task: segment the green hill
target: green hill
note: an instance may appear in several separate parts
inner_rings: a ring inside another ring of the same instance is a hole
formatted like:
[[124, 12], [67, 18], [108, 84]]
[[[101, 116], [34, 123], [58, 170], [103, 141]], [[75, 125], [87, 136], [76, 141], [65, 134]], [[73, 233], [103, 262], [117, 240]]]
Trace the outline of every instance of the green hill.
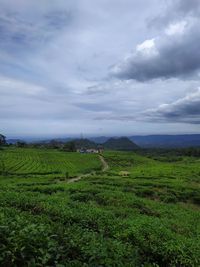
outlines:
[[126, 137], [122, 137], [120, 138], [111, 138], [106, 141], [103, 145], [105, 149], [115, 150], [130, 151], [138, 149], [139, 147], [129, 139]]
[[86, 139], [77, 139], [73, 140], [73, 141], [75, 145], [76, 149], [80, 149], [82, 148], [86, 149], [97, 148], [97, 144], [90, 140]]

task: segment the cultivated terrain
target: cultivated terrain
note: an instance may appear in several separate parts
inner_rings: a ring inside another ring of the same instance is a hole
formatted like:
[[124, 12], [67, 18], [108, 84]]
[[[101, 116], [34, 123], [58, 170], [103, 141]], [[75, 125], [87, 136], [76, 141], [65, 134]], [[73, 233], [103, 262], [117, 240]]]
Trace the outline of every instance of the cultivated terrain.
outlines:
[[133, 152], [105, 151], [101, 154], [83, 154], [76, 152], [66, 152], [54, 149], [5, 147], [0, 150], [0, 266], [75, 266], [147, 266], [200, 266], [200, 160], [199, 156], [188, 155], [173, 151], [139, 151]]

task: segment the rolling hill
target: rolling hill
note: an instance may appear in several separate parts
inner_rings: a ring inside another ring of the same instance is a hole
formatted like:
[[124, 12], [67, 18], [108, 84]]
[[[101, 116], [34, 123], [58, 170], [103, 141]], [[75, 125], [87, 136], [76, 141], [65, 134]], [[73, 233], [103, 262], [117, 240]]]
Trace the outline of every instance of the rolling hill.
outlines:
[[129, 139], [126, 137], [121, 137], [119, 138], [112, 138], [108, 139], [104, 144], [103, 142], [103, 145], [105, 149], [116, 150], [130, 151], [138, 149], [139, 147]]

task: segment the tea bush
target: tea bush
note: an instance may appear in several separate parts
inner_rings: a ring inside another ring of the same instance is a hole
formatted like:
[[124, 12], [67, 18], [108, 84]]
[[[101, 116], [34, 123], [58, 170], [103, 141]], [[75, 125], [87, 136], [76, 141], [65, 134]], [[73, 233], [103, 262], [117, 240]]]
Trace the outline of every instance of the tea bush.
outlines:
[[[68, 183], [68, 179], [59, 179], [60, 172], [55, 175], [47, 174], [48, 170], [63, 172], [62, 166], [66, 166], [63, 159], [67, 161], [73, 175], [97, 168], [101, 165], [96, 155], [81, 155], [77, 153], [67, 153], [42, 149], [36, 150], [26, 149], [26, 153], [20, 148], [13, 150], [9, 148], [0, 152], [6, 166], [10, 164], [11, 168], [6, 176], [3, 171], [0, 176], [0, 266], [23, 266], [40, 266], [109, 267], [136, 267], [140, 266], [147, 267], [195, 267], [200, 266], [200, 228], [199, 191], [200, 167], [198, 158], [183, 156], [181, 160], [173, 161], [166, 159], [158, 160], [131, 152], [106, 152], [103, 155], [111, 168], [106, 172], [99, 171], [74, 183]], [[127, 171], [131, 174], [127, 178], [118, 175], [120, 171]], [[35, 163], [31, 163], [35, 156]]]

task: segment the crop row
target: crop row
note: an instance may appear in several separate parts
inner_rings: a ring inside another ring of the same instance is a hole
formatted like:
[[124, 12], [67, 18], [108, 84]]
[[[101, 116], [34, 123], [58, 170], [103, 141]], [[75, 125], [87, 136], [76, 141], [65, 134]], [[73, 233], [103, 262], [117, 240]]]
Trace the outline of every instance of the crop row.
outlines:
[[67, 172], [71, 175], [75, 175], [75, 174], [89, 171], [100, 168], [101, 164], [97, 156], [98, 155], [83, 155], [76, 153], [68, 153], [56, 151], [47, 150], [31, 149], [7, 149], [2, 152], [1, 150], [0, 161], [0, 172], [6, 172], [12, 174], [34, 174], [57, 173], [65, 173]]

